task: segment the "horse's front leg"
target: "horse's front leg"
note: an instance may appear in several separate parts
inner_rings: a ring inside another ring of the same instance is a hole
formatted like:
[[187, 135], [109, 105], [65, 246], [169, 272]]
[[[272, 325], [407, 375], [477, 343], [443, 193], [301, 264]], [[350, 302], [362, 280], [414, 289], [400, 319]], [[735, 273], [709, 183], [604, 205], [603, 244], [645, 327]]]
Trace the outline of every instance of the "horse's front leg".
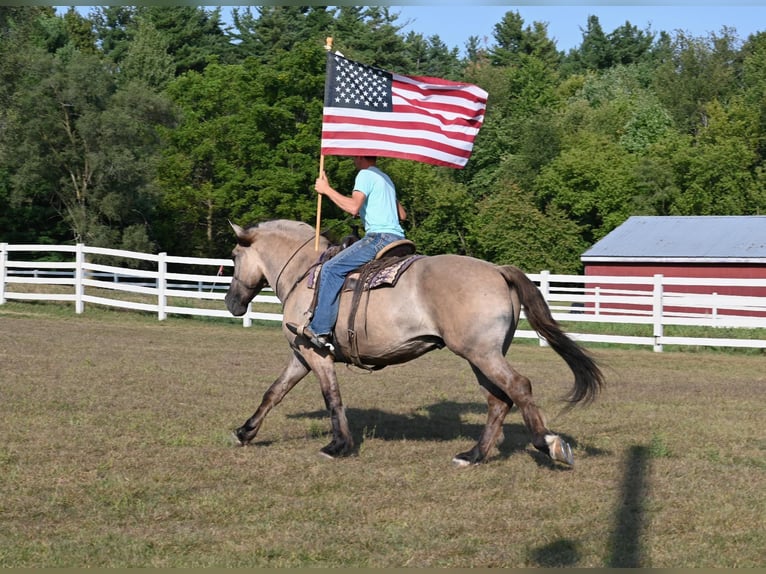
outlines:
[[325, 402], [326, 407], [330, 413], [332, 428], [332, 441], [320, 450], [322, 455], [332, 458], [347, 456], [353, 453], [354, 446], [339, 388], [333, 358], [329, 355], [321, 355], [317, 353], [313, 353], [305, 358], [312, 363], [312, 367], [319, 380], [320, 386]]
[[262, 401], [255, 413], [240, 427], [235, 431], [235, 435], [242, 446], [246, 445], [256, 436], [265, 417], [272, 408], [281, 402], [290, 390], [308, 374], [309, 368], [298, 352], [294, 352], [289, 361], [279, 376], [263, 395]]

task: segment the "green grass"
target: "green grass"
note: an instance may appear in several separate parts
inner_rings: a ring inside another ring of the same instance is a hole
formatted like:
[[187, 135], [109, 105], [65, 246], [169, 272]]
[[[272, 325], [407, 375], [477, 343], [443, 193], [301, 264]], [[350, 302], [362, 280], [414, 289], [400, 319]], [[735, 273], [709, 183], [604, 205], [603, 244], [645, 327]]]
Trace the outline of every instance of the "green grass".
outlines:
[[474, 445], [486, 417], [486, 407], [467, 364], [445, 350], [372, 374], [340, 367], [338, 374], [353, 434], [359, 446], [358, 455], [338, 462], [321, 459], [317, 451], [329, 441], [329, 422], [315, 378], [309, 375], [269, 416], [251, 447], [234, 447], [229, 433], [249, 417], [284, 363], [288, 351], [280, 330], [272, 324], [245, 329], [240, 324], [175, 318], [160, 322], [150, 315], [89, 307], [83, 316], [50, 304], [11, 303], [0, 308], [0, 567], [662, 567], [763, 567], [766, 532], [759, 526], [766, 511], [766, 441], [763, 437], [766, 386], [762, 357], [723, 352], [653, 353], [648, 349], [591, 348], [606, 370], [608, 389], [593, 406], [560, 413], [572, 376], [552, 350], [532, 344], [513, 344], [508, 359], [533, 382], [536, 402], [547, 412], [550, 427], [571, 440], [577, 465], [571, 469], [552, 465], [534, 450], [515, 408], [505, 422], [506, 439], [483, 466], [461, 470], [451, 466], [451, 456]]

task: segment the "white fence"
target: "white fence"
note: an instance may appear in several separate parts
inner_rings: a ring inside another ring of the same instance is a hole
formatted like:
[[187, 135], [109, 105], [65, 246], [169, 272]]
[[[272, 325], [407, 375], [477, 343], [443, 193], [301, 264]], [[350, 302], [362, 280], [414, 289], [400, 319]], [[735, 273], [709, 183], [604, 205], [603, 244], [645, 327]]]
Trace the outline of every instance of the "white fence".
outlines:
[[[176, 257], [161, 253], [157, 255], [85, 246], [11, 245], [3, 243], [0, 247], [0, 305], [10, 300], [73, 302], [76, 314], [83, 313], [87, 303], [155, 313], [160, 321], [172, 314], [232, 318], [222, 301], [232, 277], [225, 271], [234, 264], [228, 259]], [[666, 336], [664, 328], [674, 325], [712, 328], [714, 334], [721, 329], [766, 329], [766, 296], [738, 296], [717, 294], [719, 289], [730, 287], [754, 287], [766, 292], [766, 279], [702, 279], [662, 277], [600, 277], [542, 273], [529, 275], [539, 286], [557, 321], [567, 322], [567, 331], [574, 340], [652, 346], [655, 351], [662, 351], [664, 345], [679, 345], [766, 348], [766, 330], [756, 338]], [[282, 321], [279, 300], [267, 291], [256, 297], [241, 320], [244, 326], [250, 326], [253, 320]], [[644, 336], [589, 333], [588, 324], [623, 324], [646, 325]], [[687, 293], [683, 286], [705, 286], [707, 293]], [[516, 337], [539, 338], [533, 330], [518, 330]], [[117, 265], [130, 259], [132, 266]], [[253, 305], [266, 309], [254, 310]]]

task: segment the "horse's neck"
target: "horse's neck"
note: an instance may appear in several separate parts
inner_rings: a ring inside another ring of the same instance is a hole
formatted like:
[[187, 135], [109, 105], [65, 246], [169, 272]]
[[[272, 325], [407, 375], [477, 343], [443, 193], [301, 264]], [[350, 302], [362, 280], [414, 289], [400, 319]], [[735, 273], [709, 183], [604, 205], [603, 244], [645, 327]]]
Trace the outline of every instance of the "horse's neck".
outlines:
[[321, 252], [314, 251], [313, 237], [311, 241], [297, 241], [277, 250], [270, 250], [267, 267], [267, 279], [278, 297], [285, 297], [291, 292], [294, 286], [317, 260]]

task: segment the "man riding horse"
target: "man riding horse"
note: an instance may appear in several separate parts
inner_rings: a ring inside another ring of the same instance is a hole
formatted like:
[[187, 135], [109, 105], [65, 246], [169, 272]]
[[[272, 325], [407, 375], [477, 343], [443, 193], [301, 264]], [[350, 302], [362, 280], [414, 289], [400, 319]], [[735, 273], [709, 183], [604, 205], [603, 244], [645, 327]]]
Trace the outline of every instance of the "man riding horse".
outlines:
[[317, 193], [327, 197], [340, 208], [354, 216], [360, 215], [366, 235], [323, 263], [320, 275], [316, 303], [312, 319], [302, 326], [292, 323], [285, 325], [293, 334], [301, 334], [315, 347], [333, 352], [332, 333], [338, 314], [341, 289], [347, 275], [369, 261], [373, 260], [378, 253], [391, 243], [403, 239], [405, 234], [399, 222], [406, 219], [406, 212], [397, 198], [395, 186], [389, 176], [377, 166], [377, 158], [373, 156], [353, 156], [354, 165], [358, 171], [351, 196], [344, 195], [331, 187], [323, 169], [315, 183]]

